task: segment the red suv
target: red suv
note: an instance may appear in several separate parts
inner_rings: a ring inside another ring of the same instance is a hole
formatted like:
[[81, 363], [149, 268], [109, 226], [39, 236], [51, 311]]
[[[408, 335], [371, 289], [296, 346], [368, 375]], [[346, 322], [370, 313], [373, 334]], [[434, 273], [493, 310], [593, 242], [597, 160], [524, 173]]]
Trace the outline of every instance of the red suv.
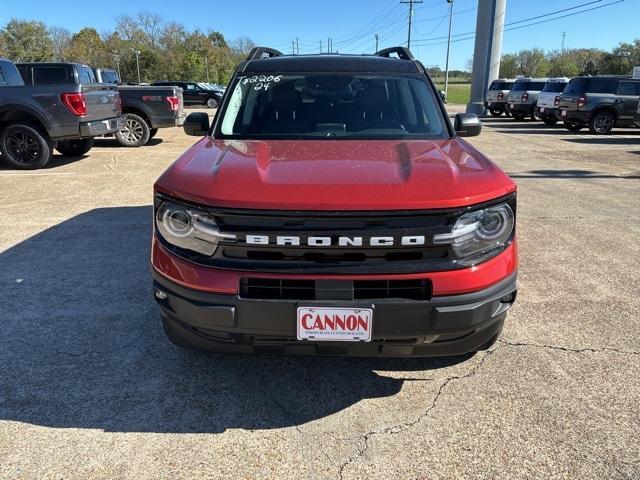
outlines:
[[257, 48], [239, 65], [211, 127], [206, 113], [191, 113], [184, 124], [186, 133], [203, 137], [171, 166], [155, 184], [155, 224], [152, 249], [154, 289], [166, 335], [178, 346], [225, 352], [389, 356], [428, 356], [453, 355], [489, 348], [501, 332], [507, 311], [515, 300], [517, 260], [515, 236], [516, 185], [502, 170], [460, 137], [480, 134], [481, 126], [475, 114], [458, 114], [452, 126], [438, 92], [423, 67], [406, 48], [396, 47], [370, 55], [329, 55], [289, 56], [268, 48]]

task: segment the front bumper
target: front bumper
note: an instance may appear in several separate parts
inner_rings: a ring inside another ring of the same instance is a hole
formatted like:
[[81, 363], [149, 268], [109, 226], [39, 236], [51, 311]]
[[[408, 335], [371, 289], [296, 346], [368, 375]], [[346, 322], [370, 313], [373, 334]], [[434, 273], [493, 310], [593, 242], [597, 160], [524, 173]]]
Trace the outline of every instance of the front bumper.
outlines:
[[110, 134], [114, 133], [123, 129], [125, 125], [126, 119], [124, 116], [114, 117], [114, 118], [96, 121], [84, 122], [80, 123], [80, 137], [92, 137]]
[[[165, 328], [170, 336], [203, 350], [220, 352], [319, 355], [388, 356], [431, 356], [458, 355], [477, 350], [500, 333], [507, 311], [516, 298], [516, 272], [491, 286], [476, 292], [458, 295], [437, 296], [425, 301], [416, 301], [399, 299], [310, 301], [246, 299], [239, 296], [198, 291], [175, 284], [154, 270], [154, 292], [161, 292], [167, 297], [160, 300], [154, 295], [161, 309]], [[298, 306], [374, 307], [372, 342], [317, 342], [296, 340], [296, 310]]]

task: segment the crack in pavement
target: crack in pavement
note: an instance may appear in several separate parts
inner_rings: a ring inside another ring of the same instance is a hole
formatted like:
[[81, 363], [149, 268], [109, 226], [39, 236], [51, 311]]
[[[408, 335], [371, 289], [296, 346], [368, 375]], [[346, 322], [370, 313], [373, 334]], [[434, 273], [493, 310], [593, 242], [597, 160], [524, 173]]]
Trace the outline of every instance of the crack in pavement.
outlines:
[[567, 352], [574, 353], [583, 353], [587, 352], [596, 353], [608, 352], [626, 355], [639, 355], [640, 351], [621, 350], [608, 347], [595, 348], [591, 347], [573, 348], [560, 346], [539, 344], [520, 342], [516, 342], [500, 339], [497, 342], [514, 347], [524, 347], [543, 348]]
[[372, 430], [360, 436], [363, 442], [363, 448], [359, 447], [357, 452], [340, 465], [338, 473], [338, 479], [343, 480], [343, 474], [345, 469], [352, 463], [365, 454], [369, 447], [369, 439], [376, 435], [393, 435], [401, 433], [413, 427], [429, 416], [431, 412], [436, 406], [443, 392], [450, 383], [456, 380], [461, 380], [469, 378], [475, 375], [485, 362], [498, 348], [491, 350], [487, 350], [485, 354], [475, 366], [470, 371], [463, 375], [456, 375], [448, 377], [444, 380], [438, 389], [430, 404], [423, 413], [413, 420], [379, 430]]

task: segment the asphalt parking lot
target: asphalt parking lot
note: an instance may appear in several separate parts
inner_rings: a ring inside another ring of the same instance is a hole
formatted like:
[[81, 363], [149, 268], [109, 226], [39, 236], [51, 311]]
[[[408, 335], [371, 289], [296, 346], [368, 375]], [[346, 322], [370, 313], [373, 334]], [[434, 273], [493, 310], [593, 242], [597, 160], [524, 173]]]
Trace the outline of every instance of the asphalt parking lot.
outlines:
[[469, 140], [504, 168], [519, 184], [520, 292], [500, 342], [488, 352], [452, 359], [396, 359], [293, 358], [210, 355], [180, 351], [165, 340], [150, 290], [149, 261], [153, 181], [194, 140], [179, 129], [162, 130], [150, 145], [137, 149], [118, 148], [112, 140], [100, 140], [85, 159], [56, 157], [44, 170], [29, 172], [0, 169], [0, 478], [89, 478], [352, 479], [547, 478], [640, 479], [640, 130], [623, 130], [605, 138], [504, 118], [488, 118], [481, 136]]

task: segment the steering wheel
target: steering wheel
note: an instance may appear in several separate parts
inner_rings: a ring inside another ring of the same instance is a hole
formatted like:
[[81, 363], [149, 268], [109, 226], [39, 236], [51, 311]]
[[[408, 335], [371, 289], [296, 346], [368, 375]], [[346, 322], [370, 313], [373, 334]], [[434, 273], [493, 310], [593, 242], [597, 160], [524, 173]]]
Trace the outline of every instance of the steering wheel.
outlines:
[[380, 119], [366, 126], [366, 129], [385, 128], [398, 128], [404, 130], [402, 131], [407, 131], [403, 124], [398, 121], [391, 119]]

